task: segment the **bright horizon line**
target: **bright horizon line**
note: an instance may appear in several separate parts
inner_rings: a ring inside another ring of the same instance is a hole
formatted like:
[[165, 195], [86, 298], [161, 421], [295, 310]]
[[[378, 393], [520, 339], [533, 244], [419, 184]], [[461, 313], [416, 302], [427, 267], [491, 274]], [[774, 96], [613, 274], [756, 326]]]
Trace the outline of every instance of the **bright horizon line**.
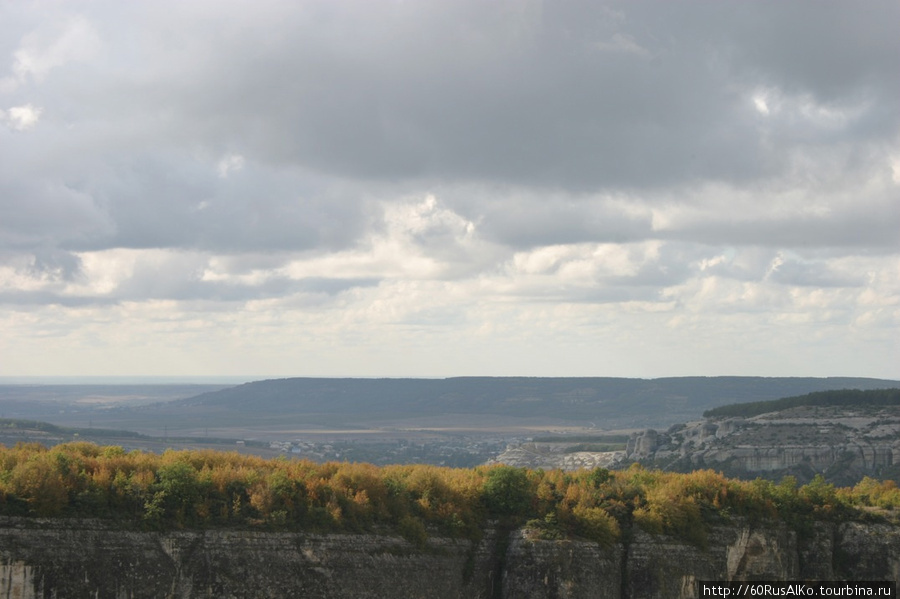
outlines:
[[317, 379], [402, 380], [406, 379], [425, 380], [442, 380], [460, 378], [529, 378], [542, 379], [603, 378], [641, 380], [650, 380], [680, 378], [759, 378], [780, 379], [803, 378], [823, 379], [838, 378], [853, 378], [892, 381], [900, 383], [900, 379], [888, 377], [864, 376], [843, 374], [839, 375], [817, 376], [796, 375], [780, 376], [737, 374], [710, 375], [692, 374], [647, 377], [602, 375], [559, 375], [553, 376], [531, 375], [490, 375], [474, 374], [470, 375], [436, 376], [389, 376], [367, 375], [0, 375], [0, 385], [81, 384], [92, 384], [96, 385], [113, 384], [238, 384], [267, 380], [290, 379], [296, 378]]

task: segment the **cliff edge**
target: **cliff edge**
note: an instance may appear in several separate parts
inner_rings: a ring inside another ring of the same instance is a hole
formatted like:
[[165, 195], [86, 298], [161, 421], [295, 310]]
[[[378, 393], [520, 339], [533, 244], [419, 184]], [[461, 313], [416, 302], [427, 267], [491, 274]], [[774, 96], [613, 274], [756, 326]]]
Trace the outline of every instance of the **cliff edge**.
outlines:
[[703, 548], [663, 535], [652, 535], [636, 529], [628, 542], [606, 546], [579, 540], [532, 540], [524, 530], [513, 531], [509, 536], [488, 531], [480, 542], [434, 537], [421, 546], [387, 534], [328, 535], [220, 530], [160, 532], [123, 531], [99, 521], [0, 519], [0, 599], [32, 599], [56, 597], [93, 597], [104, 599], [296, 598], [329, 599], [446, 599], [583, 598], [660, 599], [697, 597], [696, 580], [876, 580], [896, 582], [900, 579], [900, 528], [887, 524], [819, 523], [802, 535], [781, 525], [753, 526], [738, 523], [713, 527]]

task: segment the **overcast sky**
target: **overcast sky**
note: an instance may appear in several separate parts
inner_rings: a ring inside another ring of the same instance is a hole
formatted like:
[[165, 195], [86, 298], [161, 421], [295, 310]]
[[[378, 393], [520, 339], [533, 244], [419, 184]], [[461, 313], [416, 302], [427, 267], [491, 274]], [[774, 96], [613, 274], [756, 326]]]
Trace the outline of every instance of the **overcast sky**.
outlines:
[[900, 1], [645, 2], [458, 0], [324, 0], [273, 2], [99, 0], [90, 2], [0, 2], [0, 376], [69, 375], [446, 376], [460, 375], [617, 376], [722, 375], [900, 377]]

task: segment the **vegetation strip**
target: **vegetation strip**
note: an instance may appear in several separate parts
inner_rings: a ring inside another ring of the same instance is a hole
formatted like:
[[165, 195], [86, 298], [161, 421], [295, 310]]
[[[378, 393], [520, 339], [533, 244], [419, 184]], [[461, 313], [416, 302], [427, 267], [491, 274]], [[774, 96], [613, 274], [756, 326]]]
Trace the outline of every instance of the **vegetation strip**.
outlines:
[[362, 463], [315, 463], [303, 460], [273, 459], [213, 451], [169, 451], [161, 455], [81, 442], [47, 448], [35, 443], [0, 448], [0, 514], [12, 516], [103, 518], [143, 529], [225, 527], [256, 527], [273, 530], [301, 530], [323, 532], [354, 532], [389, 527], [416, 544], [423, 544], [430, 530], [461, 537], [478, 538], [489, 520], [508, 527], [524, 525], [538, 538], [585, 538], [604, 544], [615, 543], [635, 525], [649, 532], [672, 534], [703, 547], [709, 525], [737, 517], [753, 521], [781, 520], [802, 531], [816, 520], [890, 518], [900, 503], [900, 491], [893, 481], [880, 482], [867, 478], [854, 487], [839, 489], [819, 478], [804, 487], [788, 476], [778, 484], [766, 480], [738, 481], [709, 470], [681, 474], [645, 469], [636, 465], [624, 471], [586, 470], [570, 473], [498, 466], [457, 469], [420, 465], [375, 466]]
[[783, 398], [775, 400], [732, 404], [704, 411], [703, 416], [707, 418], [726, 417], [751, 417], [763, 414], [801, 407], [819, 407], [840, 406], [844, 407], [881, 406], [900, 406], [900, 387], [870, 390], [846, 389], [815, 392], [803, 395]]

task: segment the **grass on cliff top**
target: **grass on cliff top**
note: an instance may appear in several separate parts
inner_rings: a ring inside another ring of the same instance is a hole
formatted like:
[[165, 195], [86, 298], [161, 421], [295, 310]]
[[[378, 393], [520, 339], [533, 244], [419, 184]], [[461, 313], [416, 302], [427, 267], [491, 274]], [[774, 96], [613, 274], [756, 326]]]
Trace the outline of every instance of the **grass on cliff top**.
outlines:
[[886, 388], [888, 389], [864, 390], [850, 389], [814, 392], [808, 394], [767, 401], [741, 403], [718, 407], [704, 412], [703, 416], [708, 418], [723, 417], [748, 417], [800, 407], [826, 407], [838, 406], [843, 407], [876, 406], [900, 406], [900, 388]]
[[800, 528], [816, 520], [868, 518], [872, 507], [891, 514], [900, 504], [900, 491], [893, 481], [864, 480], [853, 488], [837, 489], [820, 478], [802, 487], [789, 477], [778, 484], [766, 480], [738, 481], [709, 470], [678, 474], [634, 466], [621, 472], [598, 469], [573, 472], [533, 470], [501, 466], [454, 469], [422, 465], [375, 466], [361, 463], [315, 463], [304, 460], [272, 459], [214, 451], [169, 451], [161, 455], [81, 442], [58, 445], [50, 449], [38, 444], [20, 444], [12, 448], [0, 447], [0, 514], [13, 516], [106, 518], [126, 526], [150, 529], [229, 527], [256, 527], [264, 530], [351, 532], [389, 528], [416, 543], [423, 543], [429, 531], [476, 539], [490, 520], [505, 526], [526, 525], [540, 538], [585, 538], [609, 545], [636, 526], [650, 532], [671, 534], [703, 546], [709, 525], [738, 517], [753, 521], [781, 521]]

